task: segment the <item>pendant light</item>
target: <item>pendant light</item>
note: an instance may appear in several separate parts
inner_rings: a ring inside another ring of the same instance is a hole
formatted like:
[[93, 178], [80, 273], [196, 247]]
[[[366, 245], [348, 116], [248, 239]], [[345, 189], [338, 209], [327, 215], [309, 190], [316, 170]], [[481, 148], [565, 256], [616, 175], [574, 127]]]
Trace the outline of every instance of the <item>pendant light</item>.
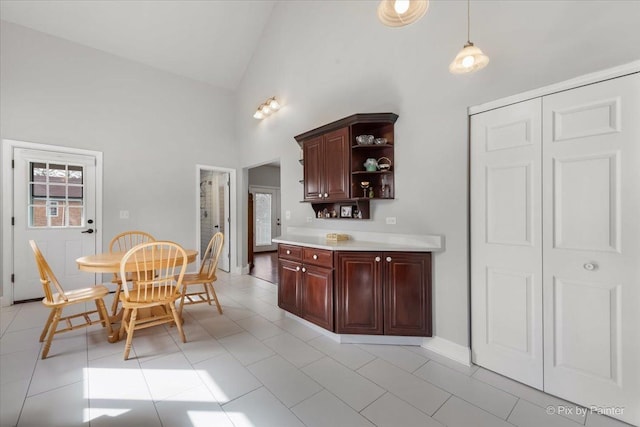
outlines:
[[449, 71], [454, 74], [461, 74], [474, 72], [483, 68], [489, 63], [489, 58], [477, 47], [470, 41], [470, 0], [467, 0], [467, 42], [462, 49], [456, 56], [453, 62], [449, 66]]
[[418, 20], [426, 14], [429, 4], [429, 0], [382, 0], [378, 6], [377, 13], [379, 20], [385, 25], [392, 27], [406, 26]]

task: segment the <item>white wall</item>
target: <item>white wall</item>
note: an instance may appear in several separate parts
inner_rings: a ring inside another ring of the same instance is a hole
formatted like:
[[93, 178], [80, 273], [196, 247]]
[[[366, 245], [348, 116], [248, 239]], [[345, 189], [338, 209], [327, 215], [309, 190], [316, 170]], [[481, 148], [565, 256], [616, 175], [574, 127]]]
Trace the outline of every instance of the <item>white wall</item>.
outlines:
[[[375, 11], [378, 1], [324, 1], [320, 2], [282, 2], [277, 4], [238, 92], [237, 105], [237, 136], [242, 145], [241, 167], [263, 163], [279, 153], [282, 175], [282, 211], [290, 210], [293, 217], [282, 226], [307, 226], [332, 230], [354, 230], [445, 235], [447, 251], [434, 257], [435, 335], [466, 346], [469, 338], [467, 187], [467, 107], [640, 58], [640, 43], [636, 43], [640, 2], [614, 1], [532, 1], [472, 2], [472, 40], [491, 57], [488, 68], [472, 75], [455, 76], [448, 73], [448, 65], [466, 41], [466, 2], [433, 1], [428, 13], [420, 22], [404, 28], [386, 28], [377, 21]], [[292, 136], [354, 113], [389, 111], [400, 115], [396, 125], [395, 178], [395, 200], [372, 202], [372, 220], [359, 222], [350, 221], [306, 219], [313, 215], [310, 205], [299, 203], [302, 198], [300, 151]], [[275, 94], [286, 104], [277, 114], [261, 121], [251, 118], [257, 104]], [[397, 226], [384, 225], [386, 216], [397, 216]]]
[[[199, 190], [194, 185], [197, 164], [236, 168], [238, 158], [233, 125], [233, 94], [204, 84], [161, 71], [3, 21], [1, 25], [0, 67], [0, 134], [1, 138], [96, 150], [104, 152], [104, 168], [103, 241], [106, 248], [112, 236], [126, 229], [142, 229], [159, 238], [173, 240], [188, 247], [197, 247], [194, 219]], [[131, 219], [119, 220], [119, 210], [129, 210]]]
[[261, 186], [274, 187], [280, 187], [281, 182], [280, 173], [280, 167], [276, 166], [268, 165], [264, 165], [253, 168], [250, 168], [248, 172], [249, 174], [249, 185]]

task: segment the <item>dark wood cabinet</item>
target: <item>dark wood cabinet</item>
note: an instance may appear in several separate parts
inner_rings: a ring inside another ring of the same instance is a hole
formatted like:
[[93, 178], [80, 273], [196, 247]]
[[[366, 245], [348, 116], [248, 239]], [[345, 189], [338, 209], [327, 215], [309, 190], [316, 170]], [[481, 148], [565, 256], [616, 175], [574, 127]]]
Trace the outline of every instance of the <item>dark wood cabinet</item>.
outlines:
[[305, 264], [302, 269], [302, 287], [300, 309], [300, 316], [304, 319], [309, 321], [330, 331], [334, 331], [334, 294], [333, 269]]
[[[370, 219], [369, 201], [379, 199], [391, 199], [395, 198], [394, 167], [394, 150], [395, 142], [394, 125], [398, 117], [395, 113], [367, 113], [352, 115], [296, 136], [295, 138], [302, 148], [303, 154], [302, 163], [304, 167], [302, 183], [304, 188], [304, 201], [312, 203], [316, 217], [327, 218], [346, 218], [340, 215], [341, 207], [346, 205], [352, 207], [352, 212], [360, 211], [359, 219]], [[356, 138], [360, 135], [372, 135], [376, 138], [383, 138], [386, 143], [361, 145]], [[368, 159], [372, 159], [385, 166], [376, 170], [366, 170], [364, 164]], [[368, 183], [370, 189], [363, 190], [363, 183]], [[335, 211], [337, 215], [330, 215]]]
[[304, 197], [306, 201], [325, 201], [344, 200], [350, 198], [350, 185], [351, 181], [350, 164], [350, 151], [349, 128], [342, 128], [311, 139], [304, 142], [303, 146], [304, 168]]
[[330, 331], [342, 334], [423, 336], [432, 336], [431, 253], [415, 252], [380, 252], [334, 251], [303, 246], [280, 244], [278, 249], [279, 257], [279, 273], [278, 304], [281, 308]]
[[379, 256], [369, 252], [335, 252], [336, 278], [336, 333], [357, 334], [373, 334], [378, 335], [383, 334], [382, 264]]
[[336, 252], [336, 333], [401, 335], [414, 336], [432, 336], [431, 315], [431, 253], [379, 252]]
[[384, 333], [391, 335], [432, 336], [431, 295], [431, 253], [424, 253], [384, 252], [384, 278], [383, 282], [384, 316]]
[[302, 281], [302, 265], [300, 262], [292, 261], [280, 258], [279, 263], [278, 306], [282, 309], [297, 315], [300, 315], [300, 301]]
[[279, 263], [278, 306], [283, 309], [330, 331], [334, 331], [334, 276], [332, 251], [289, 245], [280, 244], [278, 249]]

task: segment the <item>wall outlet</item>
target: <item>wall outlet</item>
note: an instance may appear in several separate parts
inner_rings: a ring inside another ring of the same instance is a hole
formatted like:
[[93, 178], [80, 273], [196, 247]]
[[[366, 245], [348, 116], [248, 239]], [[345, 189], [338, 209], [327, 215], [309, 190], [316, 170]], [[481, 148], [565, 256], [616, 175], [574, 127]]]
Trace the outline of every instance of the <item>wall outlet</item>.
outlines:
[[292, 219], [291, 218], [291, 212], [292, 211], [289, 210], [285, 211], [285, 218], [288, 220]]
[[129, 211], [127, 210], [121, 210], [119, 213], [119, 218], [122, 219], [129, 219]]
[[396, 217], [386, 217], [386, 224], [391, 225], [395, 225], [396, 223]]
[[313, 217], [307, 217], [306, 220], [309, 224], [311, 222], [313, 221]]

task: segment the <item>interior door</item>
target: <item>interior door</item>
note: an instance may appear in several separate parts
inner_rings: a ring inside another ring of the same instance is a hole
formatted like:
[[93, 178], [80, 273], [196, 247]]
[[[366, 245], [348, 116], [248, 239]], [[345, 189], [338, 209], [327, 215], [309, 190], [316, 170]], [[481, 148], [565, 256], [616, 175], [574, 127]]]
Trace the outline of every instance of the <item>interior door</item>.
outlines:
[[65, 290], [80, 288], [95, 283], [95, 276], [79, 272], [75, 262], [75, 258], [96, 253], [96, 225], [94, 221], [96, 209], [96, 157], [89, 156], [16, 148], [14, 154], [13, 206], [14, 210], [13, 268], [14, 276], [13, 302], [44, 297], [33, 254], [28, 241], [35, 240]]
[[541, 99], [536, 99], [471, 116], [471, 185], [471, 248], [472, 356], [475, 363], [539, 389], [543, 389], [542, 269], [541, 190]]
[[545, 391], [585, 405], [625, 408], [619, 418], [640, 426], [640, 73], [551, 95], [544, 98], [543, 156], [544, 176], [544, 223], [551, 225], [544, 230], [544, 283]]
[[280, 190], [277, 188], [251, 186], [250, 190], [253, 195], [254, 207], [254, 252], [258, 252], [273, 251], [277, 250], [277, 244], [272, 242], [272, 239], [280, 235], [280, 220], [279, 216], [280, 208]]
[[200, 227], [200, 254], [203, 255], [211, 239], [216, 232], [222, 232], [224, 236], [223, 246], [218, 263], [217, 267], [229, 273], [230, 259], [230, 195], [229, 188], [230, 174], [227, 172], [221, 172], [213, 170], [200, 169], [199, 183]]

